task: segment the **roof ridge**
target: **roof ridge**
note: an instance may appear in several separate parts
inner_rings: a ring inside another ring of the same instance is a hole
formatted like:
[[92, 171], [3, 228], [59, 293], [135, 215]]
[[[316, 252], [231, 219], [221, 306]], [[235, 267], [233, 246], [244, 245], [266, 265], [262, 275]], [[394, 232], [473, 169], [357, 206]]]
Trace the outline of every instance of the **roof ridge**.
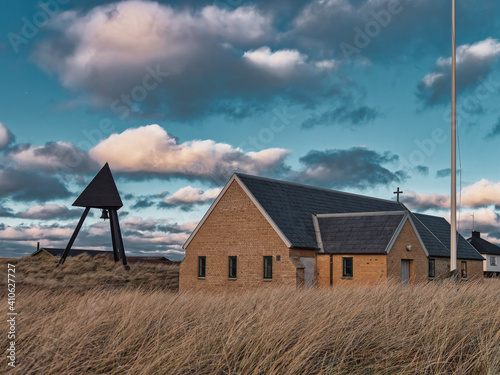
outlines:
[[349, 212], [343, 213], [321, 214], [313, 214], [317, 217], [320, 218], [341, 217], [350, 217], [354, 216], [358, 217], [367, 216], [385, 216], [404, 215], [407, 213], [404, 211], [378, 211], [374, 212], [363, 212], [347, 213]]
[[[235, 175], [240, 176], [252, 178], [262, 180], [273, 182], [301, 187], [313, 189], [320, 190], [328, 192], [344, 194], [350, 196], [361, 197], [366, 199], [377, 200], [397, 204], [399, 203], [392, 200], [374, 197], [369, 196], [360, 194], [346, 192], [332, 189], [319, 187], [295, 182], [280, 180], [272, 178], [253, 175], [243, 173], [239, 172], [234, 172]], [[398, 204], [403, 205], [401, 203]]]

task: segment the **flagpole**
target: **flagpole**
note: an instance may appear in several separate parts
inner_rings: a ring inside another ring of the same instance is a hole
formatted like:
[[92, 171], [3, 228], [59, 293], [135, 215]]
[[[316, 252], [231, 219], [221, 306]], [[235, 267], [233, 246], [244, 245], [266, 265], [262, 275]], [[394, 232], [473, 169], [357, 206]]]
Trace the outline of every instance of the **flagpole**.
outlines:
[[451, 230], [450, 253], [450, 271], [452, 272], [457, 269], [457, 246], [456, 223], [456, 40], [455, 9], [455, 0], [452, 0], [452, 64], [451, 87], [451, 131], [452, 135], [451, 140], [451, 214]]

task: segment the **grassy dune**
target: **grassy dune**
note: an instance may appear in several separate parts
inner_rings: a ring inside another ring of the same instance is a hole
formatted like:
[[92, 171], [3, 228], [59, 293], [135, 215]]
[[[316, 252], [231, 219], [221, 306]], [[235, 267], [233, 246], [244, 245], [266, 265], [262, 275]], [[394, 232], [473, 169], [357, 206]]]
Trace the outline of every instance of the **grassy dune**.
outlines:
[[[23, 258], [11, 259], [0, 258], [0, 270], [7, 270], [7, 261], [16, 265], [19, 276], [17, 280], [18, 287], [28, 287], [33, 288], [41, 287], [51, 289], [69, 288], [83, 291], [87, 291], [96, 287], [112, 287], [116, 288], [131, 287], [141, 287], [149, 289], [160, 288], [178, 291], [178, 265], [172, 265], [145, 263], [133, 263], [129, 272], [125, 271], [121, 263], [116, 263], [104, 257], [91, 258], [85, 254], [72, 258], [67, 258], [63, 265], [57, 267], [58, 259]], [[5, 280], [6, 272], [0, 272], [0, 280]], [[2, 281], [2, 286], [6, 283]]]
[[[42, 279], [21, 289], [18, 296], [19, 315], [18, 366], [10, 373], [17, 374], [492, 374], [500, 374], [500, 279], [477, 284], [469, 283], [458, 286], [434, 283], [401, 290], [400, 285], [388, 283], [374, 287], [344, 287], [331, 290], [309, 290], [279, 289], [238, 293], [182, 293], [129, 282], [125, 288], [102, 285], [90, 289], [76, 288], [44, 287]], [[6, 351], [6, 340], [0, 340], [1, 350]], [[0, 336], [6, 337], [4, 324]], [[2, 315], [7, 312], [2, 303]], [[86, 281], [89, 275], [81, 274]], [[23, 272], [19, 264], [19, 275]]]

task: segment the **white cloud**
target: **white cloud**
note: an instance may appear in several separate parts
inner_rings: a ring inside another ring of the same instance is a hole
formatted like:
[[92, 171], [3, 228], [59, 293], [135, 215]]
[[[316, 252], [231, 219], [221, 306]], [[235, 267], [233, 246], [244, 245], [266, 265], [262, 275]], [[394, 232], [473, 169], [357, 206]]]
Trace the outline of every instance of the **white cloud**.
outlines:
[[4, 148], [11, 142], [13, 137], [7, 128], [4, 124], [0, 122], [0, 150]]
[[267, 34], [271, 33], [272, 24], [272, 19], [268, 16], [262, 14], [256, 8], [248, 6], [239, 7], [233, 10], [222, 9], [215, 6], [206, 6], [201, 11], [202, 26], [204, 30], [223, 37], [226, 41], [233, 42], [245, 42], [258, 40], [262, 38]]
[[421, 210], [436, 209], [442, 209], [450, 207], [450, 196], [443, 194], [420, 194], [410, 191], [405, 192], [401, 199], [404, 204], [413, 209]]
[[[500, 43], [497, 39], [487, 38], [488, 39], [471, 44], [465, 44], [457, 47], [456, 54], [457, 69], [459, 69], [461, 65], [467, 64], [471, 61], [482, 61], [490, 63], [497, 57], [500, 52]], [[437, 61], [436, 66], [446, 68], [451, 67], [451, 57], [446, 58], [440, 57]]]
[[500, 182], [493, 182], [483, 178], [479, 181], [471, 185], [464, 188], [462, 194], [462, 204], [466, 206], [472, 207], [476, 207], [495, 204], [500, 204]]
[[[498, 39], [489, 38], [472, 44], [465, 44], [457, 47], [456, 61], [457, 67], [457, 91], [462, 91], [469, 87], [475, 86], [481, 78], [485, 78], [490, 72], [493, 64], [500, 54], [500, 42]], [[428, 104], [434, 104], [449, 100], [449, 90], [451, 79], [451, 57], [439, 57], [435, 65], [434, 71], [424, 76], [418, 87], [418, 96]]]
[[16, 167], [23, 170], [34, 170], [51, 172], [74, 171], [81, 171], [85, 172], [96, 169], [97, 165], [90, 159], [86, 153], [69, 142], [53, 142], [43, 146], [25, 145], [16, 149], [9, 153], [9, 158], [16, 163]]
[[28, 210], [18, 213], [16, 216], [23, 218], [40, 219], [52, 219], [59, 218], [57, 219], [72, 218], [77, 217], [81, 215], [82, 211], [77, 209], [73, 210], [68, 209], [65, 205], [59, 204], [49, 204], [45, 205], [38, 205], [30, 207]]
[[19, 226], [15, 227], [11, 226], [6, 226], [0, 232], [0, 240], [23, 241], [27, 241], [54, 240], [69, 239], [72, 234], [74, 229], [63, 227], [59, 227], [36, 225], [30, 225], [29, 227], [25, 226]]
[[240, 149], [225, 143], [218, 143], [212, 140], [194, 140], [181, 143], [157, 124], [129, 129], [119, 134], [114, 134], [101, 142], [89, 151], [90, 156], [101, 163], [108, 161], [114, 171], [164, 174], [182, 176], [190, 178], [221, 178], [225, 179], [235, 171], [240, 171], [253, 174], [261, 174], [273, 169], [282, 167], [285, 157], [289, 154], [288, 150], [276, 148], [267, 149], [262, 151], [245, 153]]
[[174, 193], [163, 200], [163, 203], [174, 206], [179, 205], [190, 205], [201, 204], [211, 202], [217, 197], [221, 190], [221, 188], [216, 188], [210, 189], [204, 192], [201, 188], [194, 188], [191, 186], [187, 186], [178, 190]]
[[[500, 204], [500, 182], [493, 182], [486, 179], [481, 179], [481, 180], [462, 189], [461, 198], [457, 193], [457, 204], [467, 207], [481, 207]], [[450, 209], [450, 199], [449, 195], [441, 194], [419, 194], [410, 191], [404, 194], [402, 201], [410, 207], [423, 210], [432, 209]]]
[[145, 77], [147, 66], [161, 65], [162, 70], [174, 75], [182, 74], [200, 61], [208, 65], [209, 60], [216, 56], [210, 56], [210, 49], [215, 43], [235, 45], [245, 48], [248, 43], [266, 39], [273, 20], [251, 6], [242, 6], [232, 10], [221, 9], [214, 6], [207, 6], [196, 12], [188, 9], [175, 9], [170, 6], [148, 1], [128, 0], [96, 7], [85, 14], [80, 14], [74, 11], [63, 12], [54, 18], [50, 25], [61, 33], [62, 38], [74, 47], [69, 51], [56, 40], [49, 39], [43, 42], [37, 51], [36, 56], [39, 63], [48, 70], [56, 70], [65, 88], [78, 89], [87, 89], [95, 95], [90, 96], [91, 103], [97, 105], [108, 105], [114, 99], [119, 98], [121, 93], [126, 93]]
[[[469, 233], [474, 229], [481, 232], [488, 233], [493, 232], [500, 233], [500, 217], [495, 211], [489, 208], [480, 208], [482, 209], [470, 210], [461, 210], [459, 214], [457, 214], [457, 228], [463, 233]], [[444, 217], [450, 222], [450, 214], [448, 212]], [[471, 218], [473, 214], [475, 218]]]
[[336, 60], [332, 59], [328, 59], [330, 60], [323, 60], [315, 62], [315, 66], [319, 68], [320, 69], [327, 70], [331, 70], [337, 68], [340, 64], [340, 62]]
[[292, 73], [297, 66], [304, 65], [307, 58], [308, 57], [296, 50], [290, 50], [288, 49], [272, 52], [270, 48], [265, 46], [255, 50], [250, 50], [244, 53], [243, 57], [252, 63], [277, 75], [288, 75]]

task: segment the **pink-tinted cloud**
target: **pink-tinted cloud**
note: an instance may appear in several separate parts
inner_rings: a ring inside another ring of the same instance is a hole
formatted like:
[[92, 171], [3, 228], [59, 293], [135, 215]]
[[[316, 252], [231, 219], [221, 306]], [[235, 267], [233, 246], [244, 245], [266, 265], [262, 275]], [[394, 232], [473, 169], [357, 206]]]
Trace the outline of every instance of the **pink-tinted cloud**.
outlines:
[[[483, 233], [500, 233], [500, 215], [490, 208], [481, 208], [474, 210], [461, 210], [457, 215], [457, 228], [463, 233], [470, 234], [473, 229]], [[443, 216], [450, 222], [450, 214], [447, 213]]]
[[163, 199], [162, 204], [168, 206], [190, 206], [213, 202], [213, 200], [217, 197], [221, 190], [221, 188], [217, 188], [206, 190], [205, 192], [200, 188], [195, 188], [191, 186], [187, 186], [180, 189], [171, 195]]
[[44, 220], [51, 219], [67, 219], [79, 217], [82, 213], [82, 210], [76, 209], [68, 209], [65, 205], [59, 204], [49, 204], [45, 205], [37, 205], [31, 207], [25, 211], [21, 212], [16, 215], [21, 218], [40, 219]]
[[14, 140], [14, 138], [12, 134], [9, 130], [4, 124], [0, 122], [0, 150], [3, 149], [10, 143]]
[[8, 159], [16, 165], [16, 168], [24, 170], [33, 170], [49, 172], [66, 172], [70, 171], [77, 172], [86, 172], [97, 169], [98, 165], [94, 160], [90, 159], [86, 152], [69, 142], [51, 142], [42, 146], [28, 145], [22, 145], [11, 150], [8, 155]]
[[90, 156], [101, 163], [108, 162], [114, 171], [147, 174], [147, 173], [194, 178], [226, 180], [234, 171], [239, 171], [254, 174], [264, 174], [271, 171], [284, 168], [284, 160], [291, 151], [278, 148], [271, 148], [256, 152], [245, 152], [226, 143], [218, 143], [212, 140], [196, 140], [181, 142], [158, 125], [149, 125], [141, 127], [128, 129], [119, 134], [113, 134], [89, 151]]
[[466, 206], [473, 207], [477, 207], [495, 204], [500, 204], [500, 182], [493, 182], [483, 178], [479, 181], [471, 185], [464, 188], [462, 194], [462, 204]]
[[[457, 194], [457, 204], [467, 207], [483, 207], [491, 205], [500, 205], [500, 182], [493, 182], [486, 179], [481, 179], [481, 180], [462, 189], [461, 197]], [[403, 196], [402, 200], [408, 207], [421, 210], [436, 209], [449, 209], [450, 205], [450, 199], [449, 195], [441, 194], [419, 194], [408, 190]]]
[[410, 208], [420, 210], [439, 209], [450, 208], [450, 196], [443, 194], [420, 194], [410, 191], [405, 191], [401, 199], [402, 202]]

